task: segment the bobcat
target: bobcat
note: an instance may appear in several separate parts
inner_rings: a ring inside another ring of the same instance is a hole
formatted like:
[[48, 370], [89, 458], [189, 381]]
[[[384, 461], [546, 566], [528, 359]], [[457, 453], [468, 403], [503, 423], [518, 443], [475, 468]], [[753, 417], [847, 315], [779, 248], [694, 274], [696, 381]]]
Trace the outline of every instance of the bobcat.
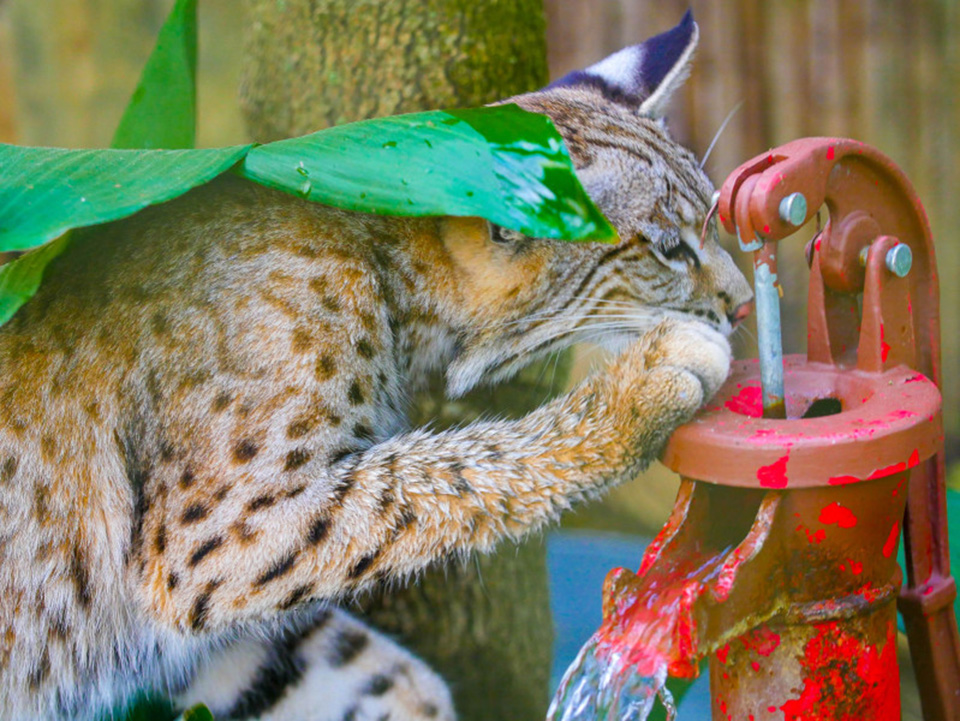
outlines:
[[[391, 218], [338, 210], [228, 177], [128, 219], [83, 233], [51, 269], [40, 291], [0, 333], [0, 719], [93, 719], [121, 706], [138, 688], [172, 693], [181, 705], [204, 701], [219, 718], [452, 720], [450, 695], [437, 675], [405, 651], [329, 603], [377, 583], [406, 577], [445, 557], [485, 550], [542, 526], [572, 504], [635, 475], [726, 378], [730, 356], [726, 336], [746, 312], [750, 288], [712, 234], [699, 242], [713, 189], [692, 154], [671, 140], [661, 119], [664, 103], [685, 78], [698, 35], [689, 14], [676, 28], [512, 102], [551, 117], [564, 137], [586, 188], [620, 233], [619, 245], [575, 244], [526, 237], [475, 218]], [[444, 368], [451, 396], [511, 376], [526, 363], [578, 340], [594, 340], [618, 352], [606, 370], [520, 420], [479, 422], [440, 433], [404, 428], [404, 400], [429, 372]]]

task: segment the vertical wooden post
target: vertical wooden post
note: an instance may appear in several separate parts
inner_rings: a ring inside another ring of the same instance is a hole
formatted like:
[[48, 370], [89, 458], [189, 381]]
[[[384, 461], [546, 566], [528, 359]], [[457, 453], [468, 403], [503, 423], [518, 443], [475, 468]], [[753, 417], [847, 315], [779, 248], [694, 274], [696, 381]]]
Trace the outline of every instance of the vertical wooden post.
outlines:
[[[537, 88], [546, 82], [545, 36], [542, 0], [248, 0], [242, 104], [251, 135], [260, 142], [295, 135], [348, 121], [433, 108], [475, 106]], [[361, 603], [367, 618], [422, 656], [451, 683], [460, 719], [519, 721], [542, 719], [546, 710], [552, 639], [544, 546], [537, 540], [517, 548], [509, 545], [496, 555], [438, 569], [405, 589], [381, 593]], [[476, 416], [521, 413], [545, 401], [549, 381], [566, 373], [554, 374], [551, 366], [534, 368], [506, 388], [478, 392], [453, 404], [443, 401], [442, 378], [416, 402], [418, 421], [431, 420], [435, 427], [466, 421]]]

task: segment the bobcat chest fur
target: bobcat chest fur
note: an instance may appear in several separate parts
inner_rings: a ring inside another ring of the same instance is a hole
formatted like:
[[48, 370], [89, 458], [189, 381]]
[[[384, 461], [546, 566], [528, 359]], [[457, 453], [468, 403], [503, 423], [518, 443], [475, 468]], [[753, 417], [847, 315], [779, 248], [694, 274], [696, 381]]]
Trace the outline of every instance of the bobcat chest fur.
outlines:
[[[569, 506], [635, 474], [725, 378], [730, 356], [725, 339], [751, 295], [743, 278], [713, 236], [698, 238], [713, 190], [693, 155], [672, 141], [658, 116], [684, 76], [698, 36], [688, 17], [676, 29], [514, 102], [552, 117], [569, 147], [584, 185], [621, 234], [618, 245], [574, 244], [525, 237], [475, 218], [397, 219], [340, 211], [228, 177], [122, 222], [82, 234], [49, 273], [43, 288], [0, 334], [0, 719], [93, 718], [144, 687], [176, 692], [184, 703], [203, 700], [224, 718], [452, 718], [446, 689], [423, 664], [339, 611], [316, 607], [376, 583], [408, 576], [441, 558], [482, 550], [540, 527]], [[431, 371], [444, 371], [451, 396], [511, 376], [526, 363], [577, 341], [599, 342], [619, 352], [607, 370], [520, 420], [479, 422], [441, 433], [404, 427], [405, 399]]]

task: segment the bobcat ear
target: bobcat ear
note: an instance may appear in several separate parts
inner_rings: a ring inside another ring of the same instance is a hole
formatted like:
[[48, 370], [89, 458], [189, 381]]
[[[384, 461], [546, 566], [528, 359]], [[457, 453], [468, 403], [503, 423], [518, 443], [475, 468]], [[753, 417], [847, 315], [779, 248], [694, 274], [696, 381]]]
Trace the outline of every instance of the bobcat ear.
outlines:
[[677, 26], [640, 44], [628, 47], [583, 70], [574, 71], [548, 85], [546, 89], [587, 85], [599, 88], [607, 97], [636, 109], [638, 114], [650, 117], [661, 117], [667, 102], [675, 91], [686, 79], [689, 74], [693, 54], [698, 42], [699, 30], [689, 9]]

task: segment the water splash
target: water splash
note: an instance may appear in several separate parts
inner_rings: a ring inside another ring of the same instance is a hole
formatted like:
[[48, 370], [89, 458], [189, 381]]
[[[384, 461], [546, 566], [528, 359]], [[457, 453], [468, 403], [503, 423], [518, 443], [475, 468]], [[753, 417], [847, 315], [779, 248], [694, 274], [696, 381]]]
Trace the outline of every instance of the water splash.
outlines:
[[547, 721], [644, 721], [652, 711], [658, 698], [666, 710], [667, 721], [676, 719], [676, 709], [672, 696], [666, 687], [667, 667], [665, 661], [650, 675], [639, 674], [622, 654], [605, 647], [600, 632], [596, 632], [584, 646], [566, 672], [548, 711]]
[[665, 685], [667, 675], [691, 678], [698, 676], [698, 634], [695, 605], [707, 585], [718, 577], [730, 547], [714, 551], [687, 549], [684, 553], [670, 554], [651, 565], [646, 562], [639, 575], [621, 567], [610, 572], [604, 585], [604, 621], [580, 652], [565, 674], [548, 713], [548, 721], [642, 721], [648, 717], [659, 698], [667, 712], [668, 721], [676, 718], [675, 704]]

